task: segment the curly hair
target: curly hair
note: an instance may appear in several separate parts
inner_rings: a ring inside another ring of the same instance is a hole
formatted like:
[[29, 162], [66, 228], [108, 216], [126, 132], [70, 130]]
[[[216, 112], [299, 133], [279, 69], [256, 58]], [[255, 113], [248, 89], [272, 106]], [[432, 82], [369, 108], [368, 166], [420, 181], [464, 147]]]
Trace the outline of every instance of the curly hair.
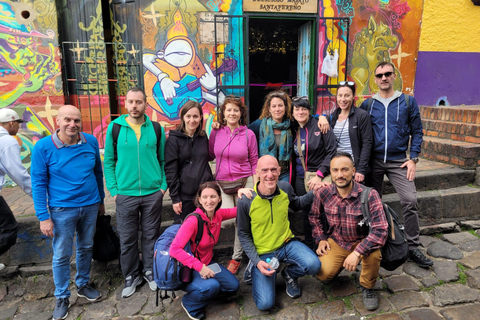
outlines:
[[270, 92], [265, 98], [264, 104], [260, 115], [259, 118], [260, 119], [271, 117], [270, 111], [269, 111], [271, 100], [274, 98], [278, 98], [282, 100], [284, 102], [285, 106], [285, 114], [282, 120], [284, 121], [287, 119], [291, 119], [292, 117], [292, 101], [290, 97], [285, 91], [278, 90], [276, 91]]
[[241, 113], [239, 121], [238, 120], [239, 125], [246, 125], [247, 123], [247, 108], [244, 103], [242, 99], [242, 98], [236, 96], [230, 95], [225, 97], [225, 99], [223, 103], [220, 107], [220, 111], [219, 113], [218, 120], [221, 126], [224, 126], [226, 123], [225, 116], [225, 112], [227, 104], [232, 104], [238, 107]]

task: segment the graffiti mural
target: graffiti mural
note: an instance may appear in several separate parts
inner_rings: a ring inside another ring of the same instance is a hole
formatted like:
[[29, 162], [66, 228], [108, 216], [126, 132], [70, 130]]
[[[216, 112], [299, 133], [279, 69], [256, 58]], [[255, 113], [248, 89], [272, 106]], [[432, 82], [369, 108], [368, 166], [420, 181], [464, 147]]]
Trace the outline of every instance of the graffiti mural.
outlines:
[[0, 108], [12, 108], [27, 122], [22, 124], [17, 139], [21, 147], [21, 155], [24, 166], [28, 169], [30, 165], [31, 150], [37, 141], [55, 130], [54, 118], [58, 108], [64, 101], [61, 77], [60, 60], [57, 35], [57, 21], [54, 1], [44, 0], [34, 0], [21, 2], [5, 1], [0, 1]]

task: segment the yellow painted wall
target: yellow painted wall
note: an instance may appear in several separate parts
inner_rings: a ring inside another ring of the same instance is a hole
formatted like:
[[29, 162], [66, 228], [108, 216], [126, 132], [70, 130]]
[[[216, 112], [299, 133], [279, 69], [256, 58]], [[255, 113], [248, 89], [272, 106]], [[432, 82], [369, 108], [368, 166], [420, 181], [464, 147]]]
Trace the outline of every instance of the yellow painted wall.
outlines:
[[423, 17], [420, 40], [420, 51], [464, 52], [480, 52], [480, 6], [475, 6], [471, 0], [424, 0], [424, 6]]

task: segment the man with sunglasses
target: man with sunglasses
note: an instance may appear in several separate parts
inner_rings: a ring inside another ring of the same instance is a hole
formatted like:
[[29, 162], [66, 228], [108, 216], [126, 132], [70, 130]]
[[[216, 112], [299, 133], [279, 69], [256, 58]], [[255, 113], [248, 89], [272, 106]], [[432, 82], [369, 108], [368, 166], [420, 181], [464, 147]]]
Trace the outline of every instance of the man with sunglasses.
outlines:
[[260, 181], [254, 187], [253, 197], [249, 199], [245, 196], [240, 199], [237, 206], [238, 236], [245, 252], [250, 260], [244, 277], [245, 283], [251, 281], [254, 300], [258, 309], [267, 311], [275, 306], [275, 298], [276, 268], [269, 259], [275, 258], [288, 265], [280, 272], [286, 283], [286, 294], [294, 299], [301, 296], [301, 289], [298, 282], [298, 278], [307, 275], [314, 275], [319, 272], [321, 264], [314, 252], [302, 242], [296, 240], [290, 228], [288, 213], [289, 205], [294, 209], [299, 209], [311, 205], [313, 198], [312, 190], [303, 196], [299, 197], [294, 194], [292, 186], [287, 182], [278, 180], [281, 169], [277, 160], [273, 156], [265, 155], [258, 160], [256, 171]]
[[[402, 205], [405, 230], [409, 246], [409, 258], [421, 267], [426, 268], [433, 266], [433, 261], [425, 256], [418, 248], [420, 231], [418, 215], [418, 209], [414, 179], [423, 137], [422, 125], [418, 105], [414, 98], [393, 89], [393, 85], [396, 78], [394, 65], [390, 62], [382, 62], [375, 68], [375, 80], [380, 92], [363, 102], [361, 108], [365, 110], [370, 114], [374, 138], [372, 152], [371, 171], [367, 178], [366, 183], [374, 188], [381, 194], [385, 173], [393, 185], [400, 199]], [[410, 144], [410, 157], [407, 159], [407, 152]]]

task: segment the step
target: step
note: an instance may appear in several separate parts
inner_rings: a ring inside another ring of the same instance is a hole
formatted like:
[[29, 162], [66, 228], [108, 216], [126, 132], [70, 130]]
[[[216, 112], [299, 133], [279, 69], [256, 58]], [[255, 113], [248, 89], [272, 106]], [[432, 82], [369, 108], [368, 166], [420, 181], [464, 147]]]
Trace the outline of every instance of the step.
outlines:
[[[452, 166], [447, 166], [436, 170], [424, 170], [418, 171], [417, 169], [415, 180], [415, 184], [417, 191], [423, 191], [437, 189], [448, 189], [475, 183], [475, 170], [468, 170]], [[391, 194], [396, 192], [393, 186], [385, 175], [383, 193], [384, 195]], [[424, 161], [425, 160], [421, 159], [419, 165]]]
[[[420, 225], [423, 226], [449, 222], [456, 222], [460, 220], [480, 219], [480, 189], [479, 187], [462, 186], [454, 188], [437, 190], [423, 191], [417, 192], [419, 212]], [[383, 195], [383, 201], [390, 206], [402, 217], [402, 208], [397, 194]]]
[[426, 119], [422, 119], [423, 130], [425, 135], [435, 137], [469, 142], [474, 143], [480, 143], [480, 124], [472, 124], [460, 122], [456, 122], [436, 120]]
[[436, 120], [458, 122], [474, 124], [480, 124], [480, 106], [419, 106], [420, 110], [421, 118], [424, 119]]
[[480, 166], [480, 144], [454, 140], [435, 137], [424, 136], [422, 146], [422, 157], [433, 160], [452, 164], [467, 168], [474, 168]]

